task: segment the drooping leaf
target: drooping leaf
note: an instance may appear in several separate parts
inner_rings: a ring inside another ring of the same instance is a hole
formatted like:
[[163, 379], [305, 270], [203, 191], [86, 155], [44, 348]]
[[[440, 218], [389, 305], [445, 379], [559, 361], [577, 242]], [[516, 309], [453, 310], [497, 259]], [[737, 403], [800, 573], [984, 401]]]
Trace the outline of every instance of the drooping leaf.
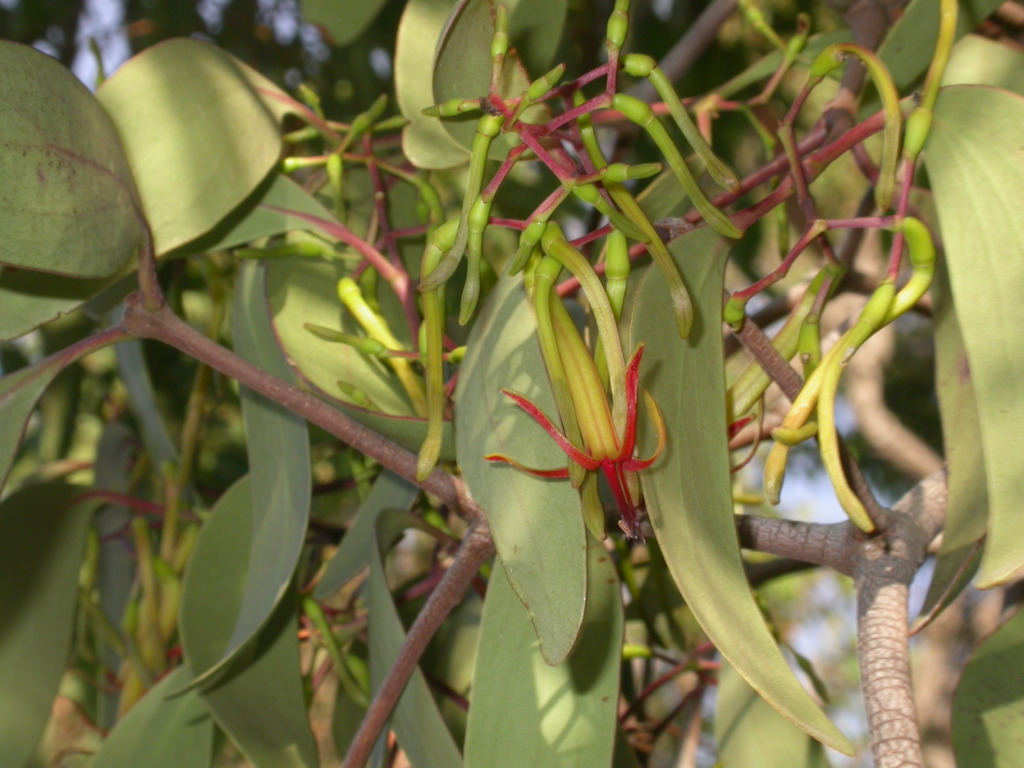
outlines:
[[565, 455], [526, 412], [514, 406], [499, 390], [504, 387], [523, 395], [549, 415], [557, 413], [537, 339], [535, 320], [519, 278], [502, 278], [489, 297], [471, 333], [456, 392], [456, 454], [468, 488], [486, 514], [495, 544], [512, 588], [527, 607], [537, 633], [544, 658], [553, 665], [564, 660], [574, 645], [583, 616], [586, 590], [586, 541], [579, 497], [566, 480], [543, 480], [522, 472], [507, 464], [484, 461], [485, 454], [503, 453], [526, 465], [541, 468], [565, 467]]
[[947, 473], [948, 495], [942, 541], [927, 595], [921, 610], [922, 617], [933, 617], [956, 597], [975, 573], [980, 556], [980, 540], [985, 533], [988, 511], [988, 499], [984, 449], [979, 425], [979, 405], [976, 399], [971, 370], [950, 291], [948, 273], [944, 261], [939, 266], [931, 291], [935, 301], [936, 388], [939, 399]]
[[179, 696], [172, 695], [188, 684], [191, 678], [187, 667], [180, 667], [167, 675], [144, 696], [114, 728], [90, 764], [90, 768], [123, 768], [135, 765], [145, 765], [149, 768], [209, 768], [213, 750], [214, 723], [204, 702], [197, 692], [189, 691]]
[[620, 672], [623, 619], [619, 587], [610, 555], [601, 543], [589, 538], [587, 605], [579, 640], [570, 658], [554, 667], [544, 662], [528, 613], [512, 589], [499, 562], [493, 568], [485, 602], [477, 663], [474, 675], [465, 750], [466, 768], [559, 768], [570, 765], [587, 766], [610, 765], [613, 753]]
[[369, 494], [363, 502], [353, 523], [347, 530], [338, 549], [327, 565], [314, 593], [314, 597], [319, 600], [331, 595], [353, 578], [369, 564], [370, 551], [369, 547], [375, 536], [377, 517], [386, 510], [408, 510], [419, 493], [419, 489], [410, 482], [385, 469], [376, 480]]
[[386, 0], [364, 0], [354, 3], [349, 0], [302, 0], [301, 11], [305, 20], [319, 27], [327, 33], [329, 41], [334, 45], [343, 46], [355, 41], [373, 21], [386, 3]]
[[422, 116], [422, 110], [434, 104], [432, 67], [425, 66], [425, 62], [432, 62], [437, 44], [452, 8], [452, 0], [410, 0], [406, 5], [398, 27], [395, 58], [395, 79], [396, 97], [400, 111], [410, 122], [403, 130], [402, 148], [405, 155], [414, 166], [427, 169], [444, 169], [464, 163], [468, 158], [468, 151], [448, 135], [439, 119]]
[[129, 266], [108, 278], [80, 279], [0, 266], [0, 341], [17, 338], [51, 320], [74, 311], [84, 302], [118, 281], [123, 276], [135, 272], [134, 260], [130, 260]]
[[[912, 0], [901, 17], [894, 25], [879, 48], [878, 55], [889, 70], [898, 89], [904, 91], [927, 70], [934, 53], [936, 37], [939, 29], [939, 12], [940, 0]], [[961, 37], [973, 30], [999, 6], [1001, 0], [959, 0], [956, 37]]]
[[0, 502], [0, 561], [3, 565], [3, 576], [0, 580], [0, 702], [0, 765], [21, 768], [32, 756], [48, 720], [70, 652], [78, 591], [78, 578], [86, 535], [96, 503], [74, 504], [85, 488], [59, 482], [25, 486]]
[[[315, 743], [309, 727], [300, 668], [294, 595], [279, 602], [278, 608], [241, 655], [237, 656], [213, 686], [201, 690], [201, 695], [213, 717], [256, 768], [309, 768], [318, 764]], [[216, 504], [199, 535], [184, 578], [179, 627], [186, 662], [192, 674], [210, 669], [224, 657], [238, 621], [250, 568], [250, 541], [253, 533], [252, 485], [245, 477], [230, 488]]]
[[[302, 378], [315, 387], [321, 397], [344, 409], [346, 414], [411, 450], [418, 450], [426, 435], [426, 420], [416, 416], [412, 405], [393, 372], [381, 361], [367, 356], [350, 346], [328, 341], [310, 332], [305, 326], [311, 323], [358, 336], [365, 335], [360, 326], [344, 308], [337, 296], [336, 287], [339, 279], [351, 272], [345, 264], [314, 259], [281, 258], [267, 263], [267, 283], [274, 328], [281, 347]], [[408, 339], [408, 332], [403, 330], [405, 319], [396, 302], [388, 303], [385, 287], [380, 291], [382, 308], [396, 337]], [[442, 458], [453, 457], [453, 438], [450, 422], [445, 428]], [[338, 386], [339, 380], [359, 389], [357, 394], [344, 393]]]
[[[388, 550], [407, 528], [421, 528], [425, 525], [408, 511], [386, 511], [378, 517], [375, 535], [371, 548], [368, 602], [369, 621], [371, 681], [375, 692], [397, 659], [405, 638], [405, 631], [397, 612], [387, 582], [383, 564]], [[391, 726], [400, 745], [416, 768], [461, 768], [462, 757], [438, 710], [423, 673], [417, 668], [413, 673], [392, 715]]]
[[217, 47], [192, 39], [173, 39], [150, 48], [132, 58], [101, 86], [96, 95], [117, 126], [133, 171], [158, 254], [174, 249], [207, 232], [251, 193], [269, 172], [280, 155], [279, 115], [268, 95], [281, 94], [268, 80]]
[[[852, 755], [852, 746], [818, 707], [787, 666], [754, 601], [744, 573], [733, 518], [729, 455], [727, 446], [721, 312], [726, 245], [705, 226], [672, 243], [671, 250], [689, 288], [696, 318], [689, 338], [680, 340], [674, 326], [670, 299], [656, 269], [647, 272], [635, 298], [630, 321], [630, 349], [643, 342], [646, 348], [641, 384], [656, 400], [669, 427], [668, 444], [657, 462], [640, 475], [648, 510], [666, 562], [680, 591], [699, 623], [720, 651], [771, 705], [823, 743]], [[653, 451], [655, 435], [642, 421], [643, 437], [640, 456]]]
[[118, 368], [132, 412], [138, 423], [143, 443], [150, 459], [159, 467], [166, 462], [176, 462], [178, 458], [177, 449], [169, 433], [160, 411], [149, 370], [146, 366], [142, 342], [136, 338], [120, 344], [115, 348], [118, 364]]
[[977, 86], [951, 86], [941, 91], [925, 156], [940, 221], [955, 314], [959, 325], [976, 399], [988, 489], [989, 514], [985, 550], [979, 570], [979, 586], [988, 587], [1011, 580], [1024, 565], [1024, 519], [1019, 512], [1019, 501], [1024, 493], [1024, 473], [1020, 473], [1019, 460], [1024, 453], [1024, 407], [1016, 386], [1024, 375], [1024, 360], [1020, 356], [1018, 336], [1006, 318], [1006, 308], [1015, 306], [1024, 288], [1024, 261], [1009, 257], [1024, 241], [1024, 223], [1019, 214], [1019, 201], [1024, 198], [1024, 152], [1020, 139], [1020, 126], [1024, 118], [1024, 98], [1001, 90]]
[[714, 728], [718, 751], [718, 759], [722, 768], [744, 768], [751, 765], [760, 768], [828, 768], [829, 764], [823, 747], [766, 703], [729, 664], [723, 663], [717, 676]]
[[[252, 491], [250, 555], [241, 604], [233, 630], [221, 658], [208, 670], [192, 665], [198, 683], [216, 675], [259, 631], [288, 590], [304, 543], [308, 524], [312, 481], [307, 427], [304, 420], [264, 396], [243, 387], [241, 393]], [[233, 339], [236, 352], [262, 369], [290, 383], [294, 381], [291, 370], [276, 343], [266, 310], [263, 266], [252, 262], [242, 264], [236, 284], [233, 308]]]
[[1009, 45], [974, 34], [968, 34], [958, 41], [952, 51], [943, 79], [943, 85], [966, 84], [980, 84], [1003, 88], [1024, 96], [1024, 53]]
[[61, 63], [27, 46], [4, 41], [0, 42], [0, 103], [5, 104], [0, 116], [0, 230], [0, 264], [78, 278], [102, 278], [114, 274], [127, 263], [146, 235], [132, 174], [114, 126], [92, 94]]
[[978, 648], [965, 666], [952, 704], [952, 741], [958, 765], [974, 768], [1013, 768], [1019, 764], [1024, 747], [1024, 678], [1020, 673], [1020, 661], [1024, 652], [1024, 611], [1018, 611]]

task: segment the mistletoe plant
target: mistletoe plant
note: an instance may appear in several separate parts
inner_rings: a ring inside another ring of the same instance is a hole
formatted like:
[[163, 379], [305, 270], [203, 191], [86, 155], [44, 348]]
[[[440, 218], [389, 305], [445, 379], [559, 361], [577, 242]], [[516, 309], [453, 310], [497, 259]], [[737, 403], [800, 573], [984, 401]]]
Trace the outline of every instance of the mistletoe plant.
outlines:
[[[395, 97], [362, 94], [368, 109], [335, 121], [325, 95], [306, 83], [290, 94], [217, 46], [176, 38], [139, 52], [91, 94], [56, 62], [29, 48], [2, 42], [2, 172], [0, 474], [9, 491], [0, 504], [0, 764], [27, 766], [48, 750], [61, 766], [208, 766], [235, 753], [258, 767], [321, 765], [344, 753], [343, 766], [663, 765], [698, 765], [704, 693], [717, 687], [712, 726], [720, 766], [825, 766], [824, 746], [853, 755], [857, 749], [824, 712], [830, 698], [811, 661], [796, 653], [750, 586], [814, 565], [852, 578], [857, 596], [858, 658], [871, 753], [877, 766], [924, 765], [909, 666], [907, 588], [931, 551], [935, 564], [918, 631], [966, 590], [1009, 584], [1024, 565], [1021, 455], [1024, 411], [1014, 389], [1024, 365], [1006, 310], [1024, 289], [1020, 83], [977, 60], [1022, 62], [1019, 52], [964, 34], [997, 3], [917, 0], [904, 11], [863, 1], [845, 10], [851, 30], [817, 35], [803, 14], [786, 40], [749, 1], [738, 20], [770, 52], [725, 83], [687, 99], [675, 91], [686, 65], [632, 51], [630, 1], [614, 0], [596, 66], [555, 65], [568, 2], [407, 0], [394, 44]], [[944, 451], [891, 508], [882, 503], [836, 417], [844, 375], [893, 325], [933, 332]], [[954, 709], [953, 742], [964, 766], [1012, 755], [1016, 730], [984, 716], [999, 706], [1023, 716], [1020, 676], [1001, 669], [999, 649], [1020, 642], [1022, 619], [1010, 618], [965, 667]], [[776, 516], [792, 449], [812, 439], [847, 522], [804, 523]], [[343, 45], [371, 26], [384, 3], [307, 2], [306, 14]], [[38, 747], [55, 698], [72, 701], [91, 730], [72, 744]], [[678, 50], [705, 46], [724, 18], [714, 2]], [[327, 702], [332, 737], [318, 746], [309, 723]], [[763, 466], [763, 487], [752, 493], [746, 463]], [[67, 413], [81, 410], [91, 418], [72, 429]]]

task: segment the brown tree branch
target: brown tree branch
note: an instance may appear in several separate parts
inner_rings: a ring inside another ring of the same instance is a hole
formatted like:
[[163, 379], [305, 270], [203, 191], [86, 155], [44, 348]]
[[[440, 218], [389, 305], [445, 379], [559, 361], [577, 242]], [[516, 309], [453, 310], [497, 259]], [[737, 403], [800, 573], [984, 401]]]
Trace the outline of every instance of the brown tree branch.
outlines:
[[451, 565], [428, 599], [410, 629], [395, 662], [370, 705], [342, 763], [342, 768], [363, 768], [375, 744], [384, 729], [391, 714], [430, 640], [450, 613], [461, 601], [465, 591], [483, 563], [495, 554], [493, 542], [485, 521], [480, 520], [471, 525]]
[[165, 304], [152, 311], [147, 310], [141, 295], [137, 293], [127, 297], [122, 325], [124, 330], [138, 337], [158, 340], [176, 348], [279, 404], [336, 436], [347, 444], [399, 475], [434, 495], [469, 519], [479, 521], [483, 519], [482, 512], [469, 495], [462, 480], [437, 469], [424, 480], [416, 481], [416, 455], [361, 424], [315, 396], [270, 374], [216, 343], [183, 321]]

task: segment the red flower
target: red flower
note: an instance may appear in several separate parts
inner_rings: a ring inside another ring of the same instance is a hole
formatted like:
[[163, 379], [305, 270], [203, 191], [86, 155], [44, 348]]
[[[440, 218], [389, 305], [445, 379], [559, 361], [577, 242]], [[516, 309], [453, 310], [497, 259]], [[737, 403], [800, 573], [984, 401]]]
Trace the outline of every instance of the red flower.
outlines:
[[[570, 459], [589, 471], [602, 470], [615, 498], [621, 514], [620, 527], [629, 538], [642, 539], [637, 512], [639, 501], [632, 498], [627, 481], [627, 474], [648, 468], [658, 457], [665, 446], [666, 432], [663, 418], [652, 397], [645, 391], [645, 403], [658, 433], [658, 445], [650, 459], [633, 458], [636, 436], [637, 402], [639, 376], [638, 372], [643, 350], [642, 344], [629, 362], [626, 373], [626, 420], [624, 433], [616, 438], [617, 448], [610, 456], [606, 450], [595, 453], [592, 446], [587, 446], [588, 454], [572, 444], [540, 409], [523, 396], [505, 389], [500, 390], [526, 412], [550, 435]], [[564, 479], [569, 477], [568, 467], [546, 470], [527, 467], [509, 457], [499, 454], [485, 456], [485, 460], [506, 462], [521, 470], [539, 477]]]

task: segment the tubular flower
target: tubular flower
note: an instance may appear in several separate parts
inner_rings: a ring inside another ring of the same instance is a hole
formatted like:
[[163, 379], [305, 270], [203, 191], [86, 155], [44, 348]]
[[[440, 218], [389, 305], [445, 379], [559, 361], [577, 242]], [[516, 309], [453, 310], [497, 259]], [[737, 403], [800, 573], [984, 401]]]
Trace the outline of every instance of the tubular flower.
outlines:
[[[627, 366], [625, 387], [626, 399], [626, 420], [623, 434], [615, 436], [614, 446], [591, 445], [586, 435], [596, 432], [580, 424], [586, 446], [586, 452], [576, 447], [537, 406], [523, 396], [505, 389], [501, 391], [532, 417], [554, 440], [570, 459], [588, 471], [602, 471], [615, 498], [621, 515], [619, 526], [629, 538], [642, 539], [637, 511], [639, 501], [630, 490], [628, 473], [638, 472], [650, 466], [662, 452], [666, 439], [666, 429], [661, 413], [652, 397], [645, 392], [645, 404], [657, 432], [658, 442], [654, 453], [647, 459], [634, 458], [633, 453], [635, 449], [639, 371], [643, 348], [641, 344]], [[568, 467], [552, 469], [536, 469], [525, 466], [505, 455], [491, 454], [484, 458], [489, 461], [502, 461], [532, 475], [544, 478], [568, 479], [569, 475]], [[608, 428], [614, 433], [610, 418]]]

